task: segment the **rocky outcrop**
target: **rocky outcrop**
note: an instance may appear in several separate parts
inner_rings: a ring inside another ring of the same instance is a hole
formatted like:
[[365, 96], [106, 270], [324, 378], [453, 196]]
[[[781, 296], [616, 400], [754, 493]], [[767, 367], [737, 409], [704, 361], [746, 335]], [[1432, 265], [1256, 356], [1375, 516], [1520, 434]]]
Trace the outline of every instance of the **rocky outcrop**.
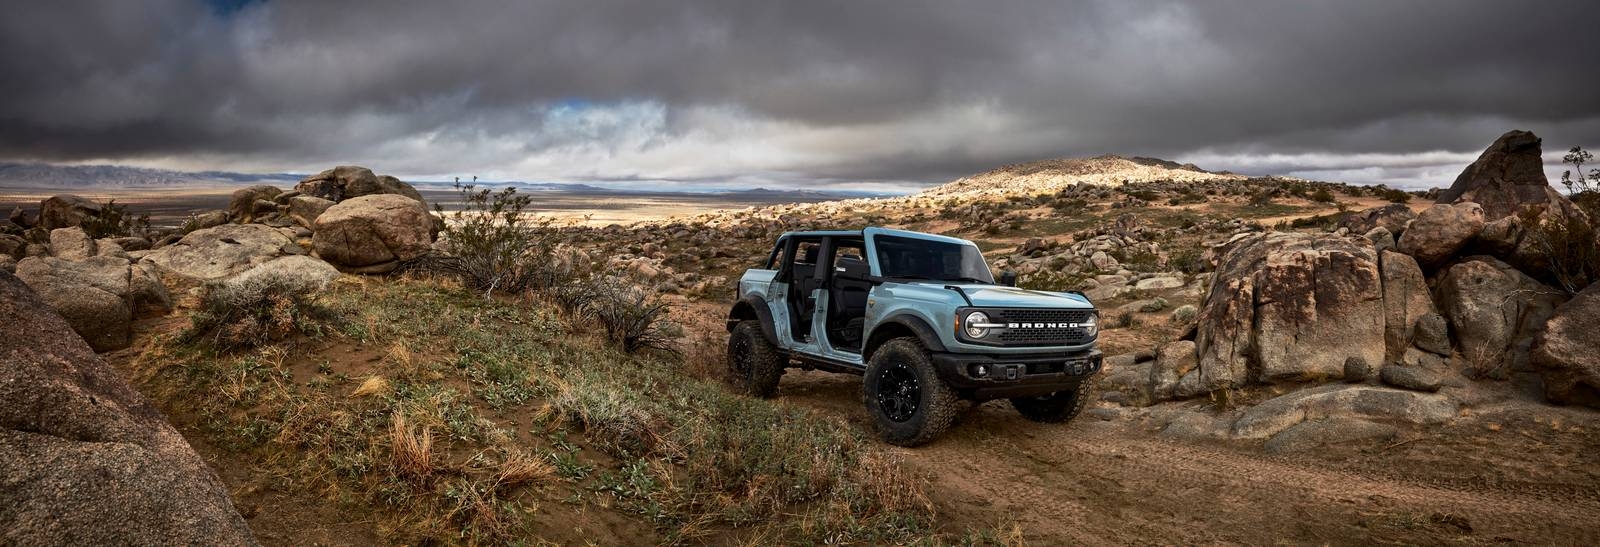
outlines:
[[1476, 238], [1484, 228], [1485, 220], [1482, 208], [1476, 203], [1467, 202], [1453, 205], [1437, 205], [1423, 211], [1397, 241], [1397, 250], [1415, 258], [1419, 264], [1430, 269], [1450, 258]]
[[224, 485], [165, 418], [71, 330], [36, 293], [10, 274], [0, 273], [0, 323], [7, 327], [0, 340], [0, 410], [0, 508], [0, 545], [173, 545], [255, 545], [255, 539], [233, 506]]
[[234, 275], [255, 265], [286, 255], [306, 254], [306, 250], [278, 229], [258, 224], [226, 224], [189, 233], [175, 243], [145, 255], [141, 263], [160, 273], [176, 275], [191, 281], [212, 280]]
[[1566, 297], [1563, 293], [1542, 284], [1503, 262], [1492, 257], [1476, 256], [1452, 265], [1436, 280], [1435, 299], [1441, 313], [1448, 321], [1457, 349], [1466, 362], [1468, 375], [1506, 378], [1511, 371], [1528, 370], [1528, 353], [1538, 332]]
[[1352, 234], [1365, 234], [1377, 228], [1383, 228], [1390, 234], [1401, 234], [1410, 222], [1418, 216], [1405, 204], [1394, 203], [1384, 206], [1371, 208], [1358, 212], [1349, 213], [1341, 218], [1337, 226], [1348, 229]]
[[126, 348], [131, 342], [131, 321], [138, 313], [163, 312], [171, 308], [171, 300], [164, 286], [144, 269], [123, 258], [99, 256], [77, 261], [53, 257], [28, 257], [16, 265], [16, 276], [30, 287], [98, 352]]
[[53, 230], [59, 228], [78, 226], [91, 217], [98, 215], [103, 207], [98, 203], [83, 197], [67, 194], [63, 194], [50, 197], [42, 201], [39, 224], [47, 230]]
[[1450, 188], [1440, 194], [1436, 202], [1442, 204], [1472, 202], [1481, 205], [1486, 219], [1492, 221], [1516, 215], [1529, 207], [1556, 214], [1573, 214], [1576, 210], [1572, 203], [1550, 186], [1543, 170], [1540, 138], [1528, 131], [1514, 130], [1502, 135], [1459, 175]]
[[317, 218], [314, 229], [313, 244], [316, 255], [346, 271], [365, 273], [381, 273], [393, 270], [401, 262], [417, 258], [429, 252], [433, 238], [434, 220], [420, 201], [397, 195], [369, 195], [343, 201], [329, 208]]
[[1531, 361], [1541, 372], [1547, 397], [1552, 401], [1564, 404], [1580, 404], [1600, 409], [1600, 328], [1600, 282], [1589, 287], [1556, 309], [1537, 337], [1531, 353]]
[[401, 195], [420, 202], [424, 201], [420, 193], [413, 187], [391, 176], [377, 176], [369, 169], [357, 166], [338, 166], [302, 180], [294, 189], [302, 195], [320, 198], [335, 202], [370, 195]]
[[1343, 376], [1345, 361], [1354, 355], [1372, 363], [1383, 362], [1385, 350], [1385, 309], [1377, 254], [1365, 239], [1338, 236], [1275, 232], [1242, 235], [1219, 247], [1216, 279], [1200, 313], [1195, 341], [1199, 357], [1198, 389], [1206, 392], [1256, 382], [1302, 381]]
[[228, 210], [231, 219], [240, 223], [250, 223], [259, 216], [276, 212], [276, 203], [272, 200], [283, 192], [279, 189], [269, 185], [256, 185], [236, 190], [232, 193]]

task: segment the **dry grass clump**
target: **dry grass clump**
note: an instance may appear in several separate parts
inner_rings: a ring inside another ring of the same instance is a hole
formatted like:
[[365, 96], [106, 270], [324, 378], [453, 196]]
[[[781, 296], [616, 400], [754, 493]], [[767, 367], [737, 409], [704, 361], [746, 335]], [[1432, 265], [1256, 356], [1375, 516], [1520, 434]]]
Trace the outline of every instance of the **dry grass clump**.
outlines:
[[435, 473], [432, 432], [427, 428], [422, 428], [422, 432], [419, 436], [408, 423], [403, 413], [395, 412], [392, 418], [391, 436], [392, 454], [392, 465], [402, 475], [418, 481], [425, 481]]
[[296, 333], [313, 334], [334, 317], [331, 311], [317, 303], [317, 295], [331, 282], [331, 277], [312, 271], [282, 267], [258, 267], [231, 278], [209, 282], [202, 286], [198, 308], [191, 316], [191, 326], [183, 335], [187, 341], [201, 340], [221, 349], [252, 347], [284, 339]]

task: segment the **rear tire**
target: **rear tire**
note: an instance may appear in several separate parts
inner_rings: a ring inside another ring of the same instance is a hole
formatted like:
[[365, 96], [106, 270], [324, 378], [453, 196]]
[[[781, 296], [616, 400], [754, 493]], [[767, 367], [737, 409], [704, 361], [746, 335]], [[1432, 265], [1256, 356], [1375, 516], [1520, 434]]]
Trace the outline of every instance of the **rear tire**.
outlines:
[[1032, 421], [1044, 423], [1065, 423], [1077, 416], [1086, 406], [1088, 401], [1094, 396], [1096, 377], [1092, 376], [1083, 380], [1075, 390], [1063, 391], [1040, 397], [1014, 398], [1009, 400], [1013, 407], [1024, 417]]
[[914, 337], [892, 339], [879, 347], [872, 355], [865, 374], [863, 391], [865, 404], [879, 435], [885, 442], [901, 446], [915, 446], [927, 443], [943, 433], [952, 423], [959, 409], [960, 400], [954, 391], [939, 377], [927, 352]]
[[762, 398], [771, 398], [776, 392], [778, 383], [783, 372], [786, 359], [765, 337], [758, 320], [746, 320], [737, 324], [730, 334], [727, 358], [727, 380], [734, 389], [740, 392]]

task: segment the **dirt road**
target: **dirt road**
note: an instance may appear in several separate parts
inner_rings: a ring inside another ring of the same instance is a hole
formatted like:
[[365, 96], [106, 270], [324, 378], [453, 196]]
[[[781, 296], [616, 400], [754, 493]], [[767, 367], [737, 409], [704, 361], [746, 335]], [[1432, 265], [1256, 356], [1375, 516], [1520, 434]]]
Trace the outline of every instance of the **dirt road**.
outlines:
[[[912, 466], [933, 478], [931, 497], [948, 532], [980, 527], [1019, 528], [1029, 544], [1449, 544], [1516, 543], [1600, 545], [1600, 428], [1594, 412], [1565, 410], [1546, 428], [1537, 416], [1484, 429], [1484, 420], [1473, 419], [1435, 431], [1411, 433], [1407, 440], [1364, 446], [1342, 446], [1320, 453], [1283, 457], [1266, 455], [1257, 447], [1167, 440], [1136, 420], [1103, 421], [1087, 415], [1066, 426], [1043, 426], [1022, 420], [1003, 402], [992, 402], [972, 409], [945, 437], [923, 448], [897, 450]], [[788, 403], [840, 413], [858, 427], [869, 427], [858, 399], [859, 378], [792, 370], [780, 384], [780, 397]]]

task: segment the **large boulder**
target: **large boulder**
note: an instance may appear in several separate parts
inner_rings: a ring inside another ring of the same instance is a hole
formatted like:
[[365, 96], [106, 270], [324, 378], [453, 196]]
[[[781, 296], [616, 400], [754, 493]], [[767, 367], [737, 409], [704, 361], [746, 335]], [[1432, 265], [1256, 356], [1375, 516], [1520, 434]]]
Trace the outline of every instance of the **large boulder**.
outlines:
[[1541, 139], [1529, 131], [1513, 130], [1501, 136], [1485, 150], [1475, 162], [1466, 167], [1450, 187], [1439, 195], [1436, 203], [1445, 204], [1472, 202], [1482, 205], [1485, 219], [1492, 221], [1517, 215], [1527, 208], [1536, 208], [1544, 212], [1558, 214], [1574, 214], [1577, 208], [1549, 184], [1544, 172], [1541, 154]]
[[1420, 319], [1436, 312], [1426, 280], [1421, 269], [1413, 258], [1404, 254], [1386, 250], [1380, 252], [1380, 262], [1385, 320], [1385, 333], [1386, 359], [1391, 361], [1401, 356], [1413, 342], [1413, 334]]
[[1481, 233], [1486, 223], [1482, 208], [1477, 203], [1466, 202], [1452, 205], [1436, 205], [1423, 211], [1397, 241], [1397, 250], [1412, 256], [1423, 266], [1431, 269], [1441, 264], [1453, 256]]
[[1528, 354], [1535, 336], [1554, 313], [1556, 307], [1566, 300], [1566, 294], [1542, 284], [1494, 257], [1474, 256], [1448, 267], [1435, 283], [1435, 301], [1454, 335], [1457, 349], [1470, 369], [1465, 371], [1468, 375], [1505, 378], [1513, 371], [1528, 370]]
[[251, 222], [261, 215], [268, 214], [276, 211], [275, 205], [272, 200], [282, 192], [279, 188], [269, 185], [255, 185], [236, 190], [232, 193], [228, 209], [230, 217], [236, 222], [243, 223]]
[[0, 337], [0, 434], [0, 545], [255, 545], [250, 529], [234, 508], [224, 485], [159, 411], [84, 343], [45, 301], [12, 275], [0, 272], [0, 324], [6, 325], [6, 336]]
[[306, 250], [278, 229], [258, 224], [226, 224], [189, 233], [173, 244], [160, 248], [145, 255], [141, 263], [160, 273], [175, 275], [190, 281], [204, 281], [231, 276], [258, 264], [286, 255], [306, 254]]
[[1342, 377], [1348, 357], [1360, 357], [1370, 363], [1382, 363], [1385, 356], [1385, 311], [1377, 253], [1366, 239], [1324, 234], [1270, 232], [1241, 235], [1211, 251], [1218, 258], [1215, 279], [1197, 321], [1196, 349], [1199, 355], [1199, 390], [1203, 392], [1255, 382], [1305, 381]]
[[77, 226], [81, 225], [86, 219], [96, 216], [101, 212], [102, 206], [97, 202], [75, 195], [64, 194], [53, 196], [42, 201], [39, 224], [47, 230]]
[[1339, 220], [1338, 227], [1348, 228], [1352, 234], [1365, 234], [1377, 228], [1384, 228], [1389, 234], [1402, 234], [1407, 225], [1418, 216], [1405, 204], [1393, 203], [1385, 206], [1371, 208], [1358, 212], [1348, 213]]
[[317, 256], [347, 271], [366, 273], [379, 273], [391, 271], [401, 262], [417, 258], [429, 252], [433, 238], [434, 220], [420, 201], [398, 195], [380, 194], [348, 199], [329, 208], [316, 219], [312, 246]]
[[289, 199], [287, 203], [289, 217], [297, 224], [308, 229], [313, 228], [318, 217], [336, 203], [330, 200], [312, 196], [296, 196]]
[[28, 257], [16, 265], [16, 277], [31, 287], [85, 340], [97, 351], [109, 351], [127, 347], [131, 341], [131, 323], [136, 314], [171, 310], [171, 300], [164, 286], [144, 269], [118, 257], [96, 256], [77, 261], [53, 257]]
[[316, 197], [336, 202], [363, 196], [388, 194], [408, 197], [422, 203], [422, 195], [410, 185], [390, 176], [377, 176], [369, 169], [357, 166], [338, 166], [305, 179], [296, 185], [294, 190], [306, 196]]
[[1600, 329], [1595, 328], [1600, 324], [1600, 283], [1592, 285], [1556, 309], [1543, 330], [1537, 337], [1531, 353], [1532, 362], [1542, 373], [1546, 395], [1550, 400], [1564, 404], [1580, 404], [1600, 409]]

